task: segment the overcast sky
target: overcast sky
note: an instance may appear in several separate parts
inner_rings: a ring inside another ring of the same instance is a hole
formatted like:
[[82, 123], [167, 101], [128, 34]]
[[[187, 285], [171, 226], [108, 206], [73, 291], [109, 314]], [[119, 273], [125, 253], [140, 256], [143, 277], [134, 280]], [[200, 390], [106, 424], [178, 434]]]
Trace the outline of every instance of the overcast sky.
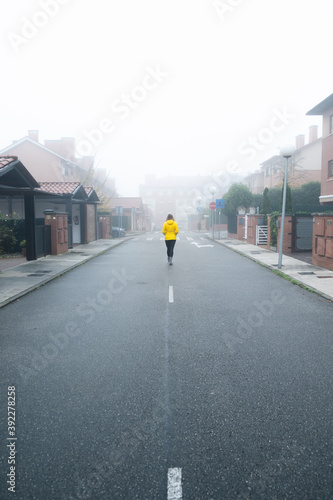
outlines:
[[331, 53], [333, 2], [329, 0], [41, 0], [1, 0], [0, 5], [0, 22], [2, 37], [1, 120], [0, 149], [27, 135], [28, 129], [39, 129], [41, 140], [77, 137], [77, 155], [95, 154], [100, 166], [106, 167], [116, 179], [118, 191], [125, 196], [138, 195], [136, 186], [144, 180], [145, 173], [154, 173], [158, 176], [180, 174], [205, 174], [226, 171], [251, 172], [286, 143], [293, 142], [295, 135], [307, 133], [309, 125], [322, 123], [319, 117], [306, 117], [305, 113], [333, 92]]

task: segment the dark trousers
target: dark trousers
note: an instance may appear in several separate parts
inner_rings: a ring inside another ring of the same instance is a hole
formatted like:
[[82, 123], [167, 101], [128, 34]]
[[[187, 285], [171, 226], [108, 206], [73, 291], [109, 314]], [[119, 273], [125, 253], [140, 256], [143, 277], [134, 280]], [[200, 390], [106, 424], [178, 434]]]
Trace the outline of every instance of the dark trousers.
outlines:
[[176, 241], [177, 240], [165, 240], [166, 245], [167, 249], [167, 256], [172, 258], [173, 256], [174, 248]]

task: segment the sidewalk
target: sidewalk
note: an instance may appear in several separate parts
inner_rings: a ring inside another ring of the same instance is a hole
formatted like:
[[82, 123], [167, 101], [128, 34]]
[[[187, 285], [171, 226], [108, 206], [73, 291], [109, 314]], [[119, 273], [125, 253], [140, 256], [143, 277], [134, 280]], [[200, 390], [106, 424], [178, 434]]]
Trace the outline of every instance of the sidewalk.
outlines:
[[72, 269], [105, 252], [112, 248], [121, 244], [128, 240], [130, 236], [119, 239], [102, 239], [86, 244], [77, 246], [63, 254], [54, 256], [50, 255], [31, 261], [25, 261], [21, 263], [22, 259], [16, 259], [19, 264], [13, 267], [6, 267], [0, 271], [0, 308], [63, 274]]
[[228, 238], [219, 240], [214, 240], [215, 242], [251, 259], [252, 260], [266, 267], [282, 274], [289, 278], [301, 286], [305, 287], [330, 301], [333, 301], [333, 272], [326, 269], [314, 266], [306, 262], [296, 259], [288, 255], [282, 255], [282, 266], [280, 270], [278, 268], [278, 253], [268, 250], [264, 248], [246, 243], [239, 240]]

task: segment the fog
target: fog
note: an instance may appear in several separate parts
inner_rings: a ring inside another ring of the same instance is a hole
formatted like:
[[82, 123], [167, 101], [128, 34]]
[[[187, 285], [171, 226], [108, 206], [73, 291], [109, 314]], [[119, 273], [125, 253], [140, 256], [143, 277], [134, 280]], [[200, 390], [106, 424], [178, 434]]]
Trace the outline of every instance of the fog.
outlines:
[[124, 196], [137, 196], [139, 187], [148, 172], [161, 177], [169, 175], [220, 175], [223, 171], [241, 176], [251, 172], [298, 134], [306, 134], [310, 125], [322, 123], [320, 117], [306, 117], [306, 112], [332, 93], [332, 66], [329, 62], [333, 5], [330, 0], [242, 0], [141, 0], [112, 1], [100, 0], [45, 0], [35, 1], [19, 0], [15, 2], [2, 2], [0, 6], [2, 41], [2, 92], [0, 148], [4, 148], [16, 140], [26, 136], [29, 129], [39, 130], [41, 140], [75, 136], [77, 156], [94, 155], [99, 166], [105, 168], [116, 181], [117, 191]]

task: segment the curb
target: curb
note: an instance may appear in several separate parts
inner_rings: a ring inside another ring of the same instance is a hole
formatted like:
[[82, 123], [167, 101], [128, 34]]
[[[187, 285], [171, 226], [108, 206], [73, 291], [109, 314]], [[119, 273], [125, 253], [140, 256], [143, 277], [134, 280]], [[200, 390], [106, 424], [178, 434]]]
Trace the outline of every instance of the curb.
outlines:
[[245, 257], [259, 265], [266, 268], [273, 272], [277, 276], [279, 276], [284, 279], [310, 292], [320, 296], [330, 302], [333, 302], [332, 297], [321, 291], [309, 285], [302, 282], [280, 270], [276, 269], [272, 265], [264, 263], [257, 259], [234, 248], [227, 245], [220, 240], [216, 240], [211, 238], [207, 238], [227, 248], [236, 253]]
[[[45, 278], [36, 284], [31, 286], [4, 300], [0, 304], [0, 308], [1, 308], [17, 300], [23, 296], [37, 289], [51, 281], [60, 277], [61, 276], [74, 269], [97, 257], [102, 255], [113, 248], [120, 245], [133, 238], [132, 236], [127, 238], [119, 241], [107, 248], [102, 250], [95, 255], [89, 255], [83, 260], [72, 265], [53, 275], [45, 277]], [[11, 269], [25, 265], [25, 263], [20, 265], [12, 267]], [[68, 253], [76, 253], [74, 252], [65, 252]], [[36, 262], [35, 260], [31, 262]]]

